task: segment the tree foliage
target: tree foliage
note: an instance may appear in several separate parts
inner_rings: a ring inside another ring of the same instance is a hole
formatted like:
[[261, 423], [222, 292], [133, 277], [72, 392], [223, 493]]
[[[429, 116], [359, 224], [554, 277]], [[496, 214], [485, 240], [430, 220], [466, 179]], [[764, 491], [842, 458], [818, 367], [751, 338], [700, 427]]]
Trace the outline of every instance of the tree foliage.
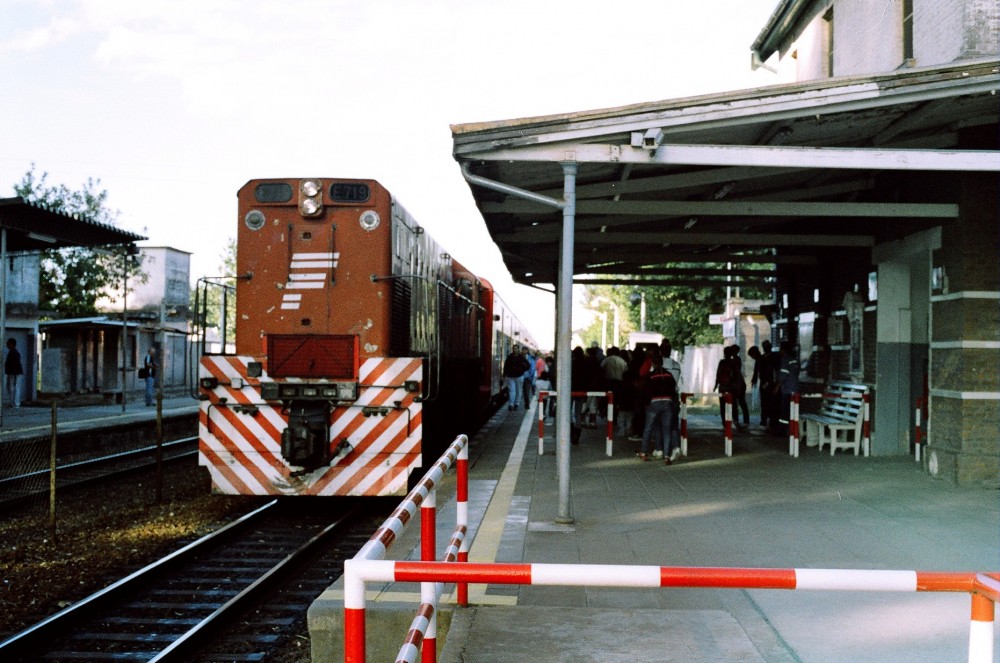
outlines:
[[[41, 251], [40, 307], [56, 317], [68, 318], [90, 316], [97, 313], [97, 301], [103, 294], [115, 299], [121, 292], [124, 284], [145, 282], [149, 277], [142, 269], [140, 256], [131, 255], [132, 245], [117, 245], [96, 250], [85, 247], [73, 247]], [[118, 211], [107, 208], [108, 191], [100, 188], [100, 181], [89, 178], [80, 190], [73, 190], [62, 184], [50, 187], [47, 182], [48, 173], [37, 175], [34, 163], [14, 187], [15, 193], [27, 201], [39, 204], [54, 212], [73, 215], [108, 225], [117, 225]]]
[[[618, 286], [592, 285], [586, 287], [585, 301], [590, 302], [602, 295], [619, 306], [620, 344], [624, 346], [629, 332], [640, 331], [642, 298], [644, 294], [646, 311], [646, 331], [662, 333], [678, 350], [685, 347], [722, 342], [719, 326], [709, 324], [709, 315], [724, 312], [726, 300], [726, 290], [725, 286], [702, 287], [680, 286]], [[598, 317], [583, 333], [583, 339], [588, 345], [591, 340], [600, 340], [602, 322]], [[743, 297], [768, 297], [769, 293], [743, 289]], [[599, 305], [595, 309], [608, 312], [609, 330], [613, 314], [610, 306]], [[665, 266], [674, 267], [689, 267], [693, 265], [676, 263]], [[608, 344], [613, 342], [609, 331]]]

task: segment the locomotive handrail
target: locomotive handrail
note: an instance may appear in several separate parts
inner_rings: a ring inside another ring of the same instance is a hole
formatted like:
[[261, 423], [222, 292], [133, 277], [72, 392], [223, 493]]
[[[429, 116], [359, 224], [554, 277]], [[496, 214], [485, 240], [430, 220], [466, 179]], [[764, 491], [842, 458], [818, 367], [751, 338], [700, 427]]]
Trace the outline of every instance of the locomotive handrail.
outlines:
[[707, 567], [571, 564], [414, 562], [363, 559], [355, 558], [345, 563], [345, 613], [352, 613], [350, 622], [345, 618], [345, 662], [360, 663], [365, 660], [364, 601], [366, 582], [455, 582], [516, 585], [643, 588], [687, 587], [692, 588], [904, 592], [964, 592], [970, 595], [971, 607], [968, 661], [972, 663], [993, 663], [995, 606], [1000, 599], [1000, 575], [970, 572], [933, 572], [902, 570]]
[[[436, 486], [446, 470], [455, 465], [456, 470], [456, 528], [444, 557], [450, 562], [467, 563], [469, 547], [466, 538], [468, 526], [468, 438], [465, 434], [458, 436], [449, 447], [355, 556], [352, 560], [362, 562], [384, 560], [387, 551], [399, 537], [420, 508], [420, 537], [421, 561], [433, 561], [436, 550]], [[439, 583], [422, 583], [420, 612], [408, 637], [418, 648], [421, 642], [426, 643], [431, 649], [435, 648], [437, 624], [436, 611], [443, 585]], [[350, 651], [351, 660], [365, 661], [364, 587], [361, 590], [361, 609], [355, 608], [347, 598], [352, 592], [345, 574], [345, 657]], [[459, 605], [468, 606], [468, 583], [458, 583], [457, 596]], [[360, 639], [348, 640], [348, 634], [356, 635], [360, 629]]]

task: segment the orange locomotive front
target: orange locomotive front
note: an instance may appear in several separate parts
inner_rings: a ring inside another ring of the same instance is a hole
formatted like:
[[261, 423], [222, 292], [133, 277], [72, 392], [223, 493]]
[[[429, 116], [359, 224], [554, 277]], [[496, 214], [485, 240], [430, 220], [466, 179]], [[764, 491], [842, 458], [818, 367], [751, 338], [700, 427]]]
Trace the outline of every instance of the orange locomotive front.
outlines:
[[[432, 403], [443, 408], [437, 376], [450, 368], [441, 350], [448, 345], [441, 329], [475, 327], [482, 313], [475, 286], [463, 294], [447, 286], [453, 282], [451, 261], [382, 186], [372, 180], [336, 179], [270, 179], [251, 181], [240, 190], [237, 247], [235, 354], [205, 355], [201, 362], [200, 463], [210, 470], [214, 492], [232, 494], [317, 495], [400, 495], [406, 492], [409, 474], [423, 463], [425, 410]], [[464, 348], [459, 353], [478, 358], [478, 348]], [[463, 306], [442, 305], [442, 291], [448, 301], [460, 300]], [[462, 320], [441, 320], [443, 311]]]

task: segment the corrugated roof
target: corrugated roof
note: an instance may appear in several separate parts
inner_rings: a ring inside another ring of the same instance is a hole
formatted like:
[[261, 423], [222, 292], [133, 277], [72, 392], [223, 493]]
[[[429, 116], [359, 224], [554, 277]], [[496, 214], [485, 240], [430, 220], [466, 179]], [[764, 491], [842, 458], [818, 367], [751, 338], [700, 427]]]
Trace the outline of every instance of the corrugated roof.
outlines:
[[0, 227], [7, 228], [7, 251], [28, 251], [79, 246], [89, 247], [130, 243], [148, 239], [144, 236], [123, 230], [109, 224], [98, 222], [82, 217], [54, 211], [40, 204], [28, 201], [20, 197], [0, 198]]

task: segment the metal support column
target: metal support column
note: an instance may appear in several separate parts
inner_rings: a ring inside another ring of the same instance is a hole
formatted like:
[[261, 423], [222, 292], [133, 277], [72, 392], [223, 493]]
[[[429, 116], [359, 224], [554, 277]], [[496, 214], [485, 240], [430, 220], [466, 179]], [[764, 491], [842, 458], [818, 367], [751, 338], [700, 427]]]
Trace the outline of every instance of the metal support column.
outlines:
[[561, 250], [557, 291], [556, 346], [557, 409], [556, 440], [559, 493], [557, 522], [567, 524], [574, 522], [570, 504], [570, 450], [572, 397], [571, 390], [572, 287], [574, 267], [574, 243], [577, 163], [563, 163], [564, 183], [564, 199]]

